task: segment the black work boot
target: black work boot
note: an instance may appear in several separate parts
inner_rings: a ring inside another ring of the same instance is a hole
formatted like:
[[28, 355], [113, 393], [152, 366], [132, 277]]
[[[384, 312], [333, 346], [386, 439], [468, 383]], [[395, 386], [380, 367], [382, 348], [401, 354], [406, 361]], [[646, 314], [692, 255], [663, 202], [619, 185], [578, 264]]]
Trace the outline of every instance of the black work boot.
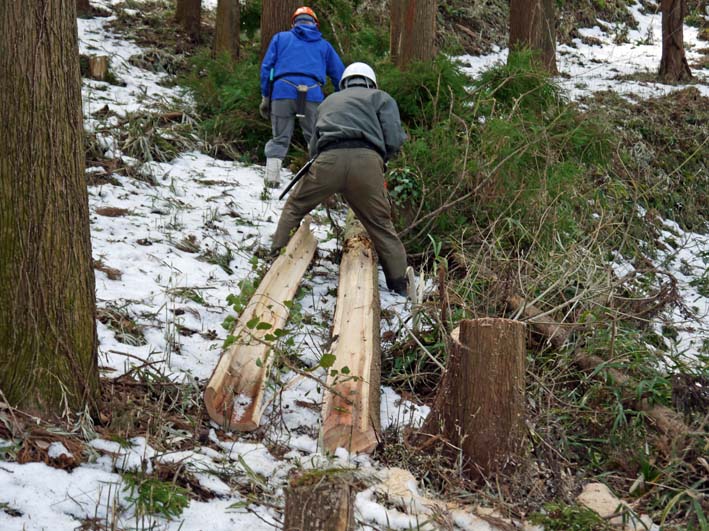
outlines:
[[404, 277], [396, 279], [387, 279], [387, 286], [389, 290], [393, 291], [402, 296], [407, 297], [407, 291], [408, 283], [407, 278]]

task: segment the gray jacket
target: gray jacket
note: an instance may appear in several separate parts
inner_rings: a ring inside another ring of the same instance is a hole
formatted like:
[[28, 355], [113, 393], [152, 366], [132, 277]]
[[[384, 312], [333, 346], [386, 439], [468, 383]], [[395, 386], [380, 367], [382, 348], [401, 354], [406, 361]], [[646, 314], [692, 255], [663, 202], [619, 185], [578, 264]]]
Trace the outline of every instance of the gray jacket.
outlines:
[[329, 144], [351, 140], [365, 140], [372, 144], [387, 161], [398, 152], [406, 138], [402, 128], [397, 104], [389, 94], [381, 90], [355, 86], [333, 93], [319, 105], [314, 133], [311, 138], [309, 149], [313, 157]]

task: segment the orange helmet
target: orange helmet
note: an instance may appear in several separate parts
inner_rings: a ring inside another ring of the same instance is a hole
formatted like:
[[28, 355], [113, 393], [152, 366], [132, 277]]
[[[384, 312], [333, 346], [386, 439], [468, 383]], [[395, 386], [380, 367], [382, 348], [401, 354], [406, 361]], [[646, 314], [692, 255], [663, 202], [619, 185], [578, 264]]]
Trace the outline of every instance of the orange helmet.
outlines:
[[317, 25], [319, 26], [319, 22], [317, 17], [315, 13], [310, 7], [303, 6], [296, 9], [292, 15], [291, 20], [291, 25], [293, 25], [297, 16], [306, 15], [312, 17]]

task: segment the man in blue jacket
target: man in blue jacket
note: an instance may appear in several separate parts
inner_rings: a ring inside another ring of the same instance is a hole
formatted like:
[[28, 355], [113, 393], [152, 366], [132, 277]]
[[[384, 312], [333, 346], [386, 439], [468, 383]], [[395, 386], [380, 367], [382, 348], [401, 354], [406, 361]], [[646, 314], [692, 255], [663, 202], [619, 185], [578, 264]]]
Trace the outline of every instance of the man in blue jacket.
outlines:
[[322, 37], [318, 27], [319, 22], [313, 10], [307, 7], [299, 7], [291, 17], [292, 30], [278, 33], [272, 38], [262, 63], [260, 76], [262, 100], [259, 110], [263, 118], [271, 120], [273, 137], [265, 146], [266, 164], [265, 182], [267, 186], [277, 187], [280, 183], [280, 168], [288, 150], [297, 116], [300, 123], [306, 142], [310, 142], [318, 105], [324, 98], [322, 89], [327, 74], [337, 91], [344, 68], [342, 61], [330, 43]]

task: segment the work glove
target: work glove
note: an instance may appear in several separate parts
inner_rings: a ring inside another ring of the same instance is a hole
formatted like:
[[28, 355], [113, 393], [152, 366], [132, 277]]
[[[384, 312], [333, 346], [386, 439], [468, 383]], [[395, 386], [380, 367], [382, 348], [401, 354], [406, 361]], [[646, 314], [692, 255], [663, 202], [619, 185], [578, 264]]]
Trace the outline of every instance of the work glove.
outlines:
[[261, 102], [259, 108], [259, 112], [261, 116], [262, 117], [266, 120], [270, 119], [269, 107], [270, 105], [270, 98], [265, 96], [262, 96]]

